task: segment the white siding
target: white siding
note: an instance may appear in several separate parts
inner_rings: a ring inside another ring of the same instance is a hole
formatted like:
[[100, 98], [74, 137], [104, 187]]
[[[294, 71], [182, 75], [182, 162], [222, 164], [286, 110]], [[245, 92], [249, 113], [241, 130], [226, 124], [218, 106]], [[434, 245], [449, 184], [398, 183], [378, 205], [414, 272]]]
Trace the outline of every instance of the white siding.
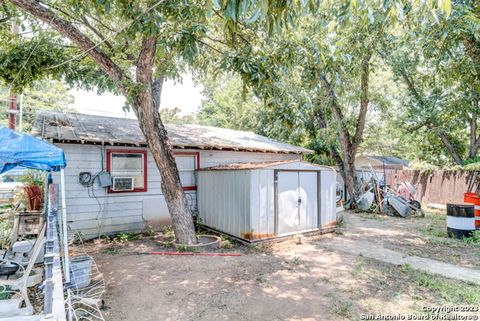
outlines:
[[[88, 189], [80, 184], [78, 180], [80, 172], [90, 172], [93, 176], [102, 170], [102, 149], [101, 145], [75, 144], [56, 144], [64, 150], [67, 161], [67, 166], [65, 170], [67, 211], [69, 226], [74, 229], [82, 232], [87, 238], [105, 234], [127, 231], [139, 231], [150, 225], [154, 226], [169, 223], [170, 219], [166, 203], [161, 190], [161, 177], [150, 152], [147, 153], [148, 188], [146, 192], [108, 193], [95, 182], [93, 188]], [[180, 152], [199, 152], [200, 158], [200, 167], [205, 167], [223, 164], [241, 162], [258, 162], [262, 161], [300, 159], [301, 155], [292, 154], [258, 153], [221, 151], [176, 150]], [[193, 210], [197, 208], [196, 191], [187, 191], [187, 198]], [[119, 147], [107, 146], [103, 149], [144, 149], [140, 147]], [[59, 175], [54, 173], [54, 181], [59, 183]], [[106, 169], [105, 153], [103, 155], [104, 169]]]

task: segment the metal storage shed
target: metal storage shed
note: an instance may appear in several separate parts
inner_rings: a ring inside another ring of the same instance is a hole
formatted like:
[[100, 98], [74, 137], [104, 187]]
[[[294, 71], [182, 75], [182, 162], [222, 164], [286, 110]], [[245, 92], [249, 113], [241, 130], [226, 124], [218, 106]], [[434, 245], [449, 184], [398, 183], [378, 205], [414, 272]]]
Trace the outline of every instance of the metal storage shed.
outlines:
[[280, 162], [240, 163], [216, 166], [198, 170], [197, 175], [198, 197], [198, 217], [204, 226], [226, 233], [230, 235], [250, 242], [312, 231], [335, 228], [336, 220], [336, 171], [332, 168], [301, 161], [282, 161]]

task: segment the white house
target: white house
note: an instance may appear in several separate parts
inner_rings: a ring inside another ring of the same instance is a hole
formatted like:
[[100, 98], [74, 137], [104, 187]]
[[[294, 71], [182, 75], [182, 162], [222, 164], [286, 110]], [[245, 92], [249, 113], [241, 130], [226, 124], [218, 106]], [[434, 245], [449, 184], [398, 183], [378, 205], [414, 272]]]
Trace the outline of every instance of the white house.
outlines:
[[[150, 225], [155, 227], [170, 223], [168, 211], [162, 192], [160, 175], [136, 120], [71, 113], [60, 113], [47, 111], [37, 113], [32, 133], [51, 142], [64, 150], [67, 161], [66, 174], [66, 201], [69, 225], [73, 229], [81, 231], [87, 238], [127, 231], [139, 231]], [[277, 141], [249, 132], [195, 125], [167, 125], [166, 129], [173, 148], [183, 186], [194, 214], [203, 217], [208, 204], [199, 204], [203, 201], [212, 202], [208, 197], [197, 200], [197, 192], [201, 195], [208, 195], [218, 199], [221, 195], [219, 191], [239, 182], [233, 177], [226, 175], [215, 191], [211, 190], [206, 179], [205, 186], [198, 183], [204, 173], [212, 172], [215, 166], [243, 163], [262, 163], [266, 169], [282, 170], [273, 163], [289, 163], [288, 172], [298, 172], [308, 170], [312, 173], [328, 172], [324, 178], [321, 174], [310, 175], [311, 181], [306, 185], [285, 186], [291, 189], [289, 198], [282, 198], [282, 203], [296, 202], [287, 205], [296, 211], [297, 219], [289, 213], [292, 226], [298, 223], [297, 231], [320, 229], [333, 226], [335, 221], [335, 198], [331, 199], [328, 189], [335, 194], [335, 172], [329, 168], [315, 166], [302, 161], [303, 155], [312, 152], [306, 149]], [[317, 207], [308, 209], [310, 217], [316, 217], [316, 221], [303, 228], [301, 209], [295, 194], [304, 193], [308, 199], [304, 201]], [[276, 215], [268, 214], [274, 237], [283, 234], [277, 229], [282, 223], [282, 208], [278, 208], [280, 203], [275, 203]], [[268, 204], [259, 202], [257, 206], [272, 206], [278, 197], [277, 184], [270, 179], [263, 188], [268, 190]], [[239, 214], [251, 217], [256, 212], [252, 204], [247, 212]], [[315, 186], [323, 185], [324, 196], [320, 187], [305, 192], [300, 190]], [[259, 182], [251, 180], [247, 185], [254, 190]], [[259, 233], [252, 225], [249, 233]], [[220, 226], [209, 226], [228, 233]], [[54, 175], [54, 180], [60, 179]]]

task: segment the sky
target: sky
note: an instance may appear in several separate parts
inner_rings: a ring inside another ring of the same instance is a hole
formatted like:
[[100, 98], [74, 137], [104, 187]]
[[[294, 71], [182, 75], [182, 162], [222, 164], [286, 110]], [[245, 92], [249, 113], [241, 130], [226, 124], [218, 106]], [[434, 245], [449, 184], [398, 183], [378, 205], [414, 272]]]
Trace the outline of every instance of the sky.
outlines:
[[[184, 75], [182, 83], [175, 83], [172, 81], [166, 81], [163, 87], [161, 99], [161, 108], [172, 108], [177, 107], [181, 109], [183, 115], [187, 115], [196, 112], [200, 106], [203, 96], [201, 93], [201, 85], [195, 85], [190, 75]], [[133, 111], [127, 114], [122, 110], [125, 100], [122, 96], [117, 96], [108, 93], [102, 95], [98, 95], [94, 92], [90, 92], [82, 90], [70, 90], [75, 99], [73, 107], [77, 112], [82, 113], [116, 117], [122, 117], [135, 118]]]

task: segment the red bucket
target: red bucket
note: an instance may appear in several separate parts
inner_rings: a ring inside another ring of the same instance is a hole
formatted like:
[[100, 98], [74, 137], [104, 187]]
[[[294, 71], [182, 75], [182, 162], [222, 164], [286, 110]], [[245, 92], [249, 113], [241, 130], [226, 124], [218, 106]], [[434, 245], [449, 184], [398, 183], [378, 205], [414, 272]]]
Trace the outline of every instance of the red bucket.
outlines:
[[475, 227], [476, 229], [480, 229], [480, 195], [479, 195], [475, 193], [469, 192], [464, 194], [464, 202], [467, 203], [474, 204], [475, 206], [475, 214], [474, 212], [475, 218]]

